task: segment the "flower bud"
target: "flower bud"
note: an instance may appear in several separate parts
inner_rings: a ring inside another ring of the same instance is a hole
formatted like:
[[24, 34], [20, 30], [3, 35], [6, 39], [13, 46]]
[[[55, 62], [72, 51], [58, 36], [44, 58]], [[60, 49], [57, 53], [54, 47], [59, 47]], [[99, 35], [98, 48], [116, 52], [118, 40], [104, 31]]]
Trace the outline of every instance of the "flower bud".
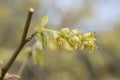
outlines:
[[78, 30], [73, 30], [71, 31], [73, 35], [74, 33], [75, 35], [78, 34]]
[[61, 36], [62, 35], [65, 35], [69, 33], [69, 29], [67, 28], [62, 28], [60, 31]]
[[85, 38], [95, 38], [95, 33], [91, 32], [92, 33], [86, 33], [82, 36]]
[[5, 79], [19, 79], [20, 77], [21, 76], [10, 73], [7, 73], [5, 76]]
[[71, 36], [71, 41], [77, 43], [75, 42], [79, 42], [80, 41], [78, 37], [77, 36], [73, 36], [72, 38]]

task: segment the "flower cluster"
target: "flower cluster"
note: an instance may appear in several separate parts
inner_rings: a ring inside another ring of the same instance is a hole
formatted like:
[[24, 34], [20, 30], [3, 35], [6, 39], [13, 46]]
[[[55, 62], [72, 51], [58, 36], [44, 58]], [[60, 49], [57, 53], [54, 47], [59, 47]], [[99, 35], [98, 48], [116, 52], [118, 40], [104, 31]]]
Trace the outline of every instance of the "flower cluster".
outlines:
[[73, 30], [69, 30], [68, 28], [64, 28], [60, 30], [57, 37], [56, 38], [57, 43], [59, 47], [66, 46], [66, 44], [70, 44], [68, 45], [70, 46], [75, 50], [79, 48], [80, 46], [82, 50], [83, 49], [89, 48], [90, 52], [90, 53], [96, 48], [95, 41], [96, 40], [95, 37], [95, 33], [88, 33], [82, 34], [80, 30], [77, 29]]

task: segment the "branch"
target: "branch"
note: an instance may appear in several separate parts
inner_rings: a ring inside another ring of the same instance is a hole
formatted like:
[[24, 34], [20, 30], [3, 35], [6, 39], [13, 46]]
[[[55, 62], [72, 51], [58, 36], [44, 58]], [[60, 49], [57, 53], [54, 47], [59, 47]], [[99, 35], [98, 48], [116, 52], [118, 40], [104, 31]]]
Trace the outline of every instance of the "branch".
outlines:
[[38, 32], [35, 32], [29, 36], [25, 41], [26, 43], [30, 41], [36, 34]]
[[[6, 65], [2, 70], [2, 74], [1, 75], [0, 80], [3, 80], [4, 77], [10, 68], [13, 63], [20, 52], [24, 46], [28, 41], [26, 41], [26, 37], [29, 29], [29, 27], [31, 20], [34, 10], [33, 8], [29, 8], [31, 9], [29, 10], [26, 22], [24, 29], [24, 31], [22, 36], [21, 41], [18, 47], [15, 51], [10, 59]], [[30, 41], [32, 38], [29, 40]]]

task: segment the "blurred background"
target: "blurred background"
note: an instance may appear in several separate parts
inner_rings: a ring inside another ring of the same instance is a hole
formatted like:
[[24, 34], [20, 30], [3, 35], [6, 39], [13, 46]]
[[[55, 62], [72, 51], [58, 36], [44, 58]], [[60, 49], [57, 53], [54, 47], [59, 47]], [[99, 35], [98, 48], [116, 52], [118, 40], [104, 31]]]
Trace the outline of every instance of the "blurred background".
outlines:
[[[21, 69], [22, 65], [26, 60], [27, 64], [24, 69], [21, 75], [21, 79], [19, 80], [120, 80], [120, 47], [119, 43], [120, 35], [119, 37], [120, 31], [120, 0], [0, 0], [0, 59], [2, 59], [4, 63], [2, 64], [4, 65], [6, 64], [13, 52], [18, 45], [20, 40], [23, 29], [27, 16], [28, 11], [30, 7], [33, 7], [35, 10], [32, 20], [29, 34], [33, 32], [33, 30], [37, 24], [39, 19], [43, 16], [48, 15], [49, 17], [49, 21], [46, 27], [52, 29], [58, 30], [64, 27], [66, 27], [72, 29], [80, 29], [84, 32], [96, 32], [97, 38], [96, 44], [100, 48], [96, 50], [91, 54], [89, 54], [89, 51], [81, 51], [81, 50], [73, 53], [68, 51], [60, 50], [50, 50], [44, 54], [42, 55], [43, 59], [42, 66], [37, 67], [39, 66], [32, 65], [31, 61], [29, 59], [27, 62], [27, 54], [24, 53], [24, 48], [22, 51], [20, 55], [19, 55], [9, 71], [16, 74], [19, 73], [19, 69]], [[34, 44], [34, 39], [31, 43], [26, 46], [32, 46], [30, 45]]]

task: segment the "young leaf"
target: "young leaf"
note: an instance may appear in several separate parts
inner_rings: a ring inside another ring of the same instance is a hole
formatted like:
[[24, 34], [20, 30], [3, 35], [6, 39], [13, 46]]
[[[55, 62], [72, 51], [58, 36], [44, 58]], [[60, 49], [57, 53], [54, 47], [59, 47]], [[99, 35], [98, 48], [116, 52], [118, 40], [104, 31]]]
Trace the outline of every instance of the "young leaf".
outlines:
[[38, 51], [37, 49], [36, 54], [37, 65], [42, 66], [43, 66], [43, 55], [41, 51], [39, 49]]
[[47, 48], [47, 38], [45, 33], [41, 32], [41, 37], [43, 50], [45, 51]]
[[43, 56], [42, 51], [36, 48], [35, 48], [32, 53], [32, 60], [34, 64], [39, 66], [43, 66]]
[[38, 24], [35, 29], [35, 31], [40, 32], [41, 29], [44, 28], [45, 24], [46, 25], [48, 21], [48, 16], [43, 16], [38, 23]]

